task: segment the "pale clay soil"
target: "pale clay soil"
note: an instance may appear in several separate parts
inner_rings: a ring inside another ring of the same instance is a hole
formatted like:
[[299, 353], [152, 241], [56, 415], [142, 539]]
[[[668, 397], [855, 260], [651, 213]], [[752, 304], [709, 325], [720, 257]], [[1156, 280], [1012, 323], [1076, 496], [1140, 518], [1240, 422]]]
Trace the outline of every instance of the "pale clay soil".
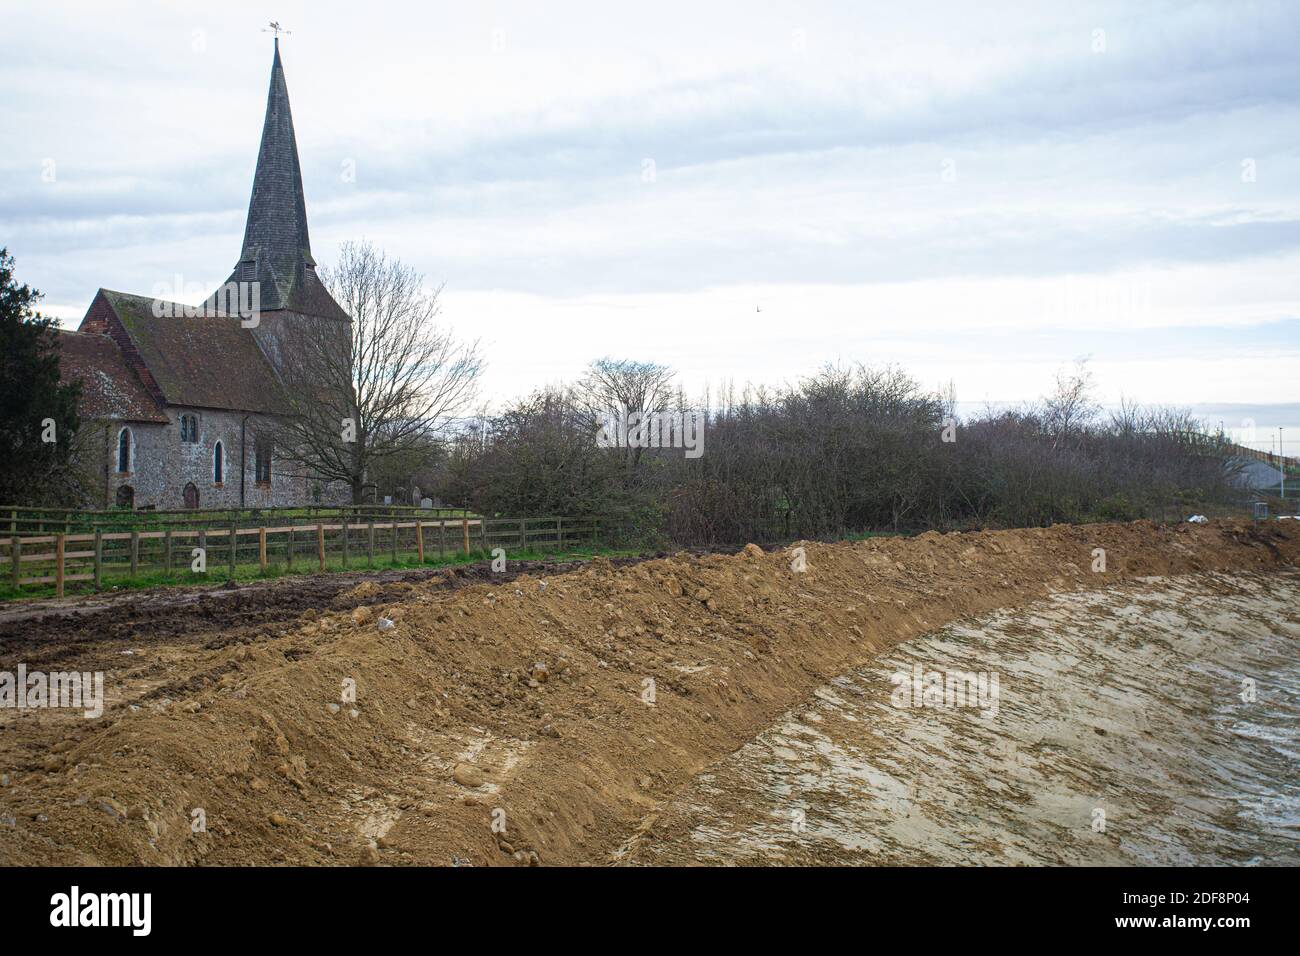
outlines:
[[[1064, 594], [916, 638], [817, 689], [812, 699], [695, 780], [660, 813], [655, 840], [639, 842], [628, 859], [653, 864], [1211, 865], [1300, 863], [1300, 572], [1208, 574], [1153, 579], [1096, 592]], [[922, 673], [997, 672], [997, 692], [950, 705], [936, 694], [920, 709], [895, 689], [912, 689], [918, 664]]]
[[[44, 618], [0, 626], [0, 669], [104, 670], [108, 706], [96, 721], [66, 710], [0, 711], [0, 864], [286, 864], [1031, 863], [1296, 862], [1297, 561], [1300, 533], [1292, 523], [1214, 522], [1206, 526], [1098, 525], [806, 545], [807, 571], [794, 570], [790, 552], [668, 557], [616, 568], [603, 560], [572, 570], [449, 587], [448, 575], [356, 584], [344, 593], [306, 585], [304, 602], [193, 601], [170, 622], [156, 603], [135, 615], [130, 604], [72, 622]], [[913, 666], [999, 673], [998, 713], [989, 720], [968, 708], [894, 708], [889, 675]], [[1257, 701], [1240, 700], [1242, 678], [1256, 680]], [[1106, 572], [1092, 571], [1094, 548], [1106, 549]]]

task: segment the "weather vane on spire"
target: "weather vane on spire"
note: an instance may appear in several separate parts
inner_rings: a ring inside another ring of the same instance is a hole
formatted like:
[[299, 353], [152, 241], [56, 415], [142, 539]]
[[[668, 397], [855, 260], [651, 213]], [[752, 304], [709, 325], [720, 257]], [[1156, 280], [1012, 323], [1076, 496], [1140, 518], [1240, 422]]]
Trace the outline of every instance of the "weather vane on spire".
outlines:
[[284, 29], [278, 21], [270, 21], [267, 28], [263, 28], [262, 32], [274, 32], [276, 41], [278, 42], [278, 38], [281, 34], [290, 35], [291, 31]]

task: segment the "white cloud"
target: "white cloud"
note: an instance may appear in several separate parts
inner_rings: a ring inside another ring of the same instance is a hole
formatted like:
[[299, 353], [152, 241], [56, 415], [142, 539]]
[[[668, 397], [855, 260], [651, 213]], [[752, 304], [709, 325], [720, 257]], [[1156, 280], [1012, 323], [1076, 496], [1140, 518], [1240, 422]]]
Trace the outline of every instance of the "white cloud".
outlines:
[[[1229, 7], [1111, 3], [906, 5], [673, 3], [623, 9], [592, 3], [384, 7], [296, 2], [276, 13], [295, 32], [283, 43], [317, 259], [328, 262], [342, 240], [366, 236], [448, 286], [448, 317], [463, 333], [487, 338], [498, 396], [572, 374], [591, 357], [605, 353], [671, 360], [694, 382], [794, 377], [829, 359], [902, 360], [925, 381], [956, 379], [962, 395], [1004, 399], [1035, 394], [1058, 363], [1089, 352], [1109, 393], [1142, 390], [1150, 400], [1279, 401], [1295, 398], [1285, 372], [1294, 334], [1300, 296], [1300, 162], [1292, 133], [1300, 124], [1300, 17], [1282, 2]], [[24, 280], [46, 290], [52, 313], [74, 320], [99, 286], [144, 292], [179, 273], [198, 282], [220, 282], [237, 256], [265, 94], [270, 45], [256, 4], [226, 4], [214, 11], [143, 2], [110, 11], [92, 4], [33, 6], [7, 15], [6, 27], [24, 43], [0, 61], [0, 84], [19, 93], [0, 102], [0, 121], [25, 135], [0, 161], [0, 229]], [[1177, 347], [1124, 353], [1126, 335], [1168, 329]], [[57, 161], [57, 181], [41, 181], [46, 158]], [[339, 179], [343, 160], [356, 163], [356, 182]], [[1105, 30], [1105, 52], [1092, 52], [1095, 29]], [[654, 160], [654, 182], [642, 181], [644, 159]]]

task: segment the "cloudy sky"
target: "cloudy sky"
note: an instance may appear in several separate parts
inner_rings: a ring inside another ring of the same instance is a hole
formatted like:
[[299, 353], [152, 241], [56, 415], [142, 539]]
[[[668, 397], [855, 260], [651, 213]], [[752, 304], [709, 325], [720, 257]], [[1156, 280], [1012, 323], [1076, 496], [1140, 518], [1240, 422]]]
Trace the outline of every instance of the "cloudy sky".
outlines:
[[317, 260], [329, 264], [343, 240], [366, 237], [445, 286], [445, 317], [461, 335], [481, 338], [489, 354], [488, 396], [498, 399], [572, 377], [601, 354], [664, 361], [680, 370], [688, 387], [797, 378], [827, 361], [900, 362], [928, 386], [953, 381], [963, 403], [1028, 400], [1045, 391], [1059, 366], [1089, 356], [1102, 398], [1195, 405], [1210, 416], [1300, 427], [1300, 11], [1296, 3], [570, 3], [108, 3], [1, 3], [0, 240], [17, 258], [20, 277], [45, 291], [47, 312], [75, 325], [99, 286], [148, 294], [161, 283], [210, 288], [225, 279], [239, 252], [271, 61], [270, 15], [293, 32], [282, 41]]

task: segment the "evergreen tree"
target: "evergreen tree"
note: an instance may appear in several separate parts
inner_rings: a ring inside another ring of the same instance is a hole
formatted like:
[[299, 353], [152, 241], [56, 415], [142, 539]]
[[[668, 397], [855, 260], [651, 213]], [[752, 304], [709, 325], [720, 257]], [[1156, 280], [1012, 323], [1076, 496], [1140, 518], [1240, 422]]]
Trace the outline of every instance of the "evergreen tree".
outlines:
[[19, 285], [14, 276], [14, 259], [0, 248], [0, 504], [44, 504], [71, 503], [76, 496], [76, 480], [70, 452], [78, 424], [79, 386], [60, 384], [59, 349], [54, 320], [43, 317], [33, 308], [42, 295], [25, 284]]

